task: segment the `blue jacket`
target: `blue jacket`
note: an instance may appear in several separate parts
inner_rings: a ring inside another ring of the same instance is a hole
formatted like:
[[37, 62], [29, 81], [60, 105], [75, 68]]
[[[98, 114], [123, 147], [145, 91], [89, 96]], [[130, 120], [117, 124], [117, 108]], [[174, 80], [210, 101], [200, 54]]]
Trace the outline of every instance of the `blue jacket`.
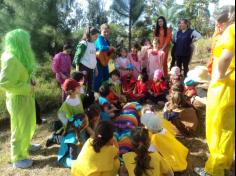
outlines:
[[96, 50], [99, 51], [109, 51], [110, 44], [108, 40], [107, 40], [101, 35], [100, 34], [95, 43], [96, 47]]

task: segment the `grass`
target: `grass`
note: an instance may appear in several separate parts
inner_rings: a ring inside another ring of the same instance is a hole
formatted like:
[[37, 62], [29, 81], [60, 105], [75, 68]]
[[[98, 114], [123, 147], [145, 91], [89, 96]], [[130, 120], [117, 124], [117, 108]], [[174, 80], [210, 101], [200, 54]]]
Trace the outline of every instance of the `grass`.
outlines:
[[[47, 136], [51, 134], [49, 130], [50, 126], [50, 122], [56, 119], [56, 111], [59, 106], [60, 102], [60, 91], [55, 81], [54, 82], [54, 77], [51, 71], [49, 62], [45, 64], [40, 66], [36, 74], [38, 86], [37, 84], [36, 97], [40, 104], [42, 110], [45, 115], [42, 116], [48, 119], [48, 123], [42, 125], [37, 128], [36, 133], [33, 139], [33, 143], [38, 143], [43, 145], [42, 149], [38, 152], [32, 153], [30, 157], [35, 161], [33, 167], [24, 171], [19, 169], [13, 170], [11, 166], [9, 157], [10, 153], [10, 133], [9, 129], [10, 127], [9, 120], [1, 120], [1, 117], [7, 117], [7, 113], [5, 109], [5, 105], [4, 94], [0, 92], [0, 132], [0, 175], [7, 176], [50, 176], [54, 175], [59, 176], [70, 176], [70, 169], [61, 168], [56, 162], [57, 158], [58, 146], [54, 146], [49, 148], [44, 148]], [[196, 176], [193, 172], [193, 168], [197, 166], [203, 166], [208, 156], [208, 149], [205, 140], [205, 117], [204, 110], [201, 114], [200, 123], [200, 127], [195, 136], [179, 139], [183, 144], [189, 148], [188, 164], [188, 168], [186, 172], [177, 174], [175, 175], [179, 176]], [[208, 49], [211, 45], [210, 40], [208, 39], [202, 39], [196, 43], [196, 47], [190, 67], [191, 69], [197, 65], [205, 65], [209, 57], [209, 53]], [[232, 176], [235, 174], [231, 171], [225, 175], [228, 176]]]

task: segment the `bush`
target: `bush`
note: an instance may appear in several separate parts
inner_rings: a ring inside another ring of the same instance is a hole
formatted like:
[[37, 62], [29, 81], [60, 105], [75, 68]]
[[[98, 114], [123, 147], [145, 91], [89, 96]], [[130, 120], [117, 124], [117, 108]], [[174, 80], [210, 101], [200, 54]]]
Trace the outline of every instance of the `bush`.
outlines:
[[211, 38], [203, 38], [201, 39], [195, 43], [195, 49], [194, 51], [192, 60], [196, 62], [198, 62], [202, 64], [206, 64], [208, 60], [210, 57], [211, 49], [211, 45], [212, 41]]

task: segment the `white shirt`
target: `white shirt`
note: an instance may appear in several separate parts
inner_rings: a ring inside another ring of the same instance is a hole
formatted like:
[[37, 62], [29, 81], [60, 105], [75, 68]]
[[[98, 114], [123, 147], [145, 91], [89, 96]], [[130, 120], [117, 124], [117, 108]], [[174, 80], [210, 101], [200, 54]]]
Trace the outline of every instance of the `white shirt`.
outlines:
[[95, 69], [97, 64], [96, 55], [96, 48], [95, 44], [91, 42], [87, 42], [87, 47], [84, 55], [81, 59], [81, 64], [82, 64], [87, 67], [91, 69]]

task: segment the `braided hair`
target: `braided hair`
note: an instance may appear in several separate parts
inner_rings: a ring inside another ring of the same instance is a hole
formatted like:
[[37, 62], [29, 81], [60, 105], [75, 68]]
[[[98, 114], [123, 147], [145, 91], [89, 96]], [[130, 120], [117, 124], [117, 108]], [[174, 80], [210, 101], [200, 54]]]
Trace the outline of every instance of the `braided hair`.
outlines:
[[147, 129], [143, 127], [137, 127], [131, 131], [131, 142], [133, 147], [133, 151], [138, 155], [135, 158], [136, 165], [134, 170], [135, 176], [140, 176], [147, 175], [147, 171], [154, 168], [150, 167], [151, 158], [148, 151], [150, 144], [150, 142], [149, 133]]

